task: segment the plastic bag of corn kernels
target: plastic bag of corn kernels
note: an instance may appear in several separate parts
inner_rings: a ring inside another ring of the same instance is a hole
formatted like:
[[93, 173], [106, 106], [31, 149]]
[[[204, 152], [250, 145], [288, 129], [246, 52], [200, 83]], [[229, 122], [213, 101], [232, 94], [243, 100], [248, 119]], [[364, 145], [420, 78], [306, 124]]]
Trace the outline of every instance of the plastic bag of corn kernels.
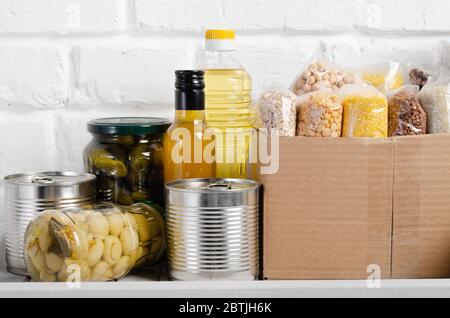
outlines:
[[342, 116], [343, 112], [342, 99], [331, 90], [324, 91], [318, 91], [297, 97], [297, 136], [314, 137], [330, 137], [332, 138], [341, 137], [342, 131]]
[[386, 62], [382, 61], [384, 62], [369, 64], [365, 64], [356, 68], [356, 72], [357, 76], [363, 80], [367, 84], [374, 87], [381, 92], [384, 93], [397, 89], [405, 85], [405, 78], [404, 71], [401, 64], [397, 62], [390, 61]]
[[308, 93], [320, 90], [331, 90], [336, 91], [346, 85], [356, 83], [358, 82], [354, 75], [335, 66], [329, 60], [323, 56], [323, 52], [319, 49], [314, 55], [311, 61], [301, 73], [296, 78], [290, 88], [296, 95], [308, 94]]
[[273, 88], [262, 94], [257, 103], [257, 107], [262, 126], [262, 128], [266, 128], [270, 135], [275, 129], [280, 136], [295, 136], [296, 124], [296, 116], [295, 101], [297, 97], [290, 90]]
[[419, 86], [413, 85], [407, 85], [393, 92], [388, 95], [388, 135], [390, 136], [421, 135], [426, 134], [426, 121], [427, 119], [426, 114], [419, 102], [418, 98], [419, 90]]
[[349, 85], [342, 89], [339, 93], [343, 101], [343, 124], [342, 137], [360, 137], [383, 138], [387, 137], [388, 133], [388, 105], [387, 98], [374, 87], [367, 85]]

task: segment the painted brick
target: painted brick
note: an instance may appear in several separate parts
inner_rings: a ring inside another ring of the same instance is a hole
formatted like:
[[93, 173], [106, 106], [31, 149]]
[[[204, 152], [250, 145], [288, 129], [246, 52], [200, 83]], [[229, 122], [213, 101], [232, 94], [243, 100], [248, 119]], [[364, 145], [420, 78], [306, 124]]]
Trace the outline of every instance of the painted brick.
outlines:
[[11, 33], [25, 33], [48, 32], [57, 33], [80, 32], [107, 32], [116, 31], [122, 29], [126, 23], [126, 19], [128, 12], [126, 9], [126, 0], [98, 0], [94, 1], [86, 0], [4, 0], [0, 2], [0, 32]]
[[366, 19], [362, 21], [361, 26], [376, 30], [391, 31], [450, 31], [450, 21], [449, 17], [450, 7], [450, 2], [446, 0], [430, 0], [412, 1], [402, 0], [398, 1], [382, 0], [371, 0], [366, 3], [365, 15]]
[[137, 48], [117, 47], [108, 47], [80, 48], [78, 55], [76, 80], [72, 103], [78, 105], [121, 104], [137, 104], [170, 103], [173, 99], [174, 73], [176, 69], [192, 68], [192, 62], [189, 56], [188, 48], [165, 48], [161, 45], [156, 47], [141, 47]]
[[226, 22], [224, 17], [222, 4], [220, 0], [190, 0], [192, 1], [178, 0], [165, 1], [163, 0], [135, 0], [136, 18], [136, 25], [140, 31], [201, 31], [209, 27], [215, 27], [220, 28], [225, 27]]
[[0, 106], [28, 106], [45, 109], [63, 107], [67, 97], [67, 71], [65, 68], [62, 54], [59, 50], [52, 47], [35, 47], [16, 45], [10, 46], [0, 45]]

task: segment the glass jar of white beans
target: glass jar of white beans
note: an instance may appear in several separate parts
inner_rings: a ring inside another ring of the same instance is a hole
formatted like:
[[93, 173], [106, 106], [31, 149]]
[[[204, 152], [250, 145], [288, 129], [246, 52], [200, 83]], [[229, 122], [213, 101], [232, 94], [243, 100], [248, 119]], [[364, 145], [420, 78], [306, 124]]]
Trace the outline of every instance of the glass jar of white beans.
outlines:
[[28, 272], [33, 281], [54, 282], [66, 282], [105, 281], [116, 280], [128, 274], [132, 268], [145, 264], [152, 264], [159, 260], [165, 251], [165, 239], [164, 220], [161, 214], [161, 208], [151, 203], [139, 203], [126, 207], [111, 203], [101, 203], [95, 206], [80, 209], [54, 210], [48, 210], [43, 212], [30, 223], [25, 234], [25, 261]]

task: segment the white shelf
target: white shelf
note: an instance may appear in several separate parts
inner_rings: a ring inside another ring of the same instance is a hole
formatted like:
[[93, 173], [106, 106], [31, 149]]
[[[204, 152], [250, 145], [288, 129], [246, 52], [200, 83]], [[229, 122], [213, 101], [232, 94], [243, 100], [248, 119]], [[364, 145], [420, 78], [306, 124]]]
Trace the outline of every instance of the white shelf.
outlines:
[[[381, 289], [368, 289], [363, 281], [271, 281], [237, 282], [156, 282], [134, 277], [130, 277], [119, 282], [99, 283], [86, 283], [77, 288], [70, 289], [65, 283], [33, 283], [20, 281], [12, 282], [0, 282], [0, 297], [123, 297], [239, 297], [273, 298], [278, 297], [450, 297], [450, 280], [421, 280], [383, 281]], [[1, 275], [2, 279], [8, 275]]]
[[368, 289], [365, 281], [265, 281], [243, 282], [185, 282], [155, 281], [155, 277], [141, 274], [130, 275], [118, 282], [96, 283], [84, 283], [78, 288], [69, 288], [66, 283], [31, 283], [24, 277], [11, 274], [6, 271], [4, 252], [4, 243], [1, 239], [0, 254], [0, 297], [131, 297], [226, 297], [260, 298], [287, 297], [450, 297], [450, 280], [383, 280], [379, 289]]

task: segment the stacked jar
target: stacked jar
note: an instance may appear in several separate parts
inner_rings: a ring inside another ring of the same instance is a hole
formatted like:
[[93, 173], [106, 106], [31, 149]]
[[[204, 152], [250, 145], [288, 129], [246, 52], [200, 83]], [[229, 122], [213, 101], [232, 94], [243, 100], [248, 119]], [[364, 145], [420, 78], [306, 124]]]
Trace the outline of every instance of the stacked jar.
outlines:
[[93, 136], [93, 140], [89, 143], [84, 152], [84, 161], [86, 171], [97, 176], [97, 201], [118, 203], [122, 205], [131, 205], [137, 202], [151, 200], [161, 205], [164, 205], [163, 156], [162, 136], [169, 126], [171, 121], [159, 118], [125, 118], [108, 118], [93, 120], [88, 123], [88, 130]]
[[132, 268], [145, 264], [152, 264], [159, 260], [165, 251], [165, 236], [164, 221], [156, 205], [139, 203], [126, 207], [110, 203], [102, 203], [91, 208], [58, 210], [48, 210], [40, 214], [29, 224], [25, 236], [25, 261], [28, 272], [34, 281], [52, 282], [57, 281], [63, 282], [90, 281], [105, 281], [118, 279], [126, 275]]

